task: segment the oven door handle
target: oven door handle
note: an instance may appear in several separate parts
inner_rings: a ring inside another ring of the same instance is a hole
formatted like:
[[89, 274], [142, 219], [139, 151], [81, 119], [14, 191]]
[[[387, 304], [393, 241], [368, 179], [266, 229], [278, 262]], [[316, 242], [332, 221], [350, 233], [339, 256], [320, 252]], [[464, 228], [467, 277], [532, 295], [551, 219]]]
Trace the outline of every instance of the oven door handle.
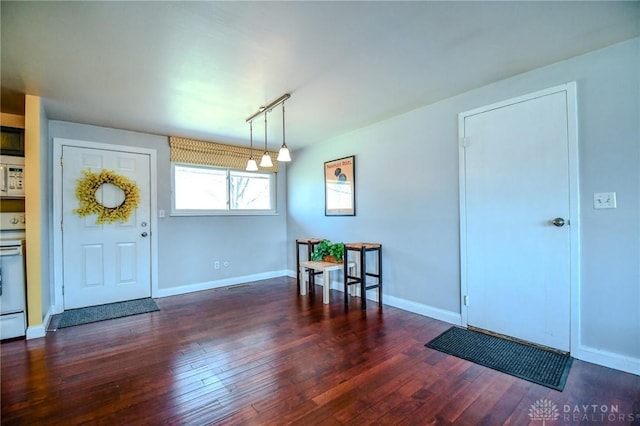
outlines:
[[21, 255], [21, 247], [0, 247], [0, 256], [17, 256]]

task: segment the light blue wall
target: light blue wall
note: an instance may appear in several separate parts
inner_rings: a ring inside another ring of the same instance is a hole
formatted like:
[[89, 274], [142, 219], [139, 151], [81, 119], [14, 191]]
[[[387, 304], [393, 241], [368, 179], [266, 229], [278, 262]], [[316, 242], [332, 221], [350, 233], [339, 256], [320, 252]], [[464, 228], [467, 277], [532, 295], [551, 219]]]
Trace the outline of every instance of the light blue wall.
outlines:
[[[571, 81], [577, 81], [578, 94], [581, 207], [581, 273], [580, 318], [582, 353], [593, 355], [594, 362], [619, 358], [624, 365], [640, 360], [640, 116], [640, 38], [533, 71], [433, 104], [293, 153], [294, 161], [278, 174], [279, 216], [215, 217], [169, 217], [159, 220], [159, 288], [169, 290], [200, 283], [295, 269], [294, 241], [302, 237], [324, 237], [338, 241], [376, 241], [383, 244], [386, 300], [398, 306], [452, 320], [460, 317], [460, 305], [457, 113]], [[158, 208], [170, 212], [169, 150], [167, 137], [51, 120], [48, 136], [156, 149], [158, 160]], [[324, 217], [323, 162], [356, 154], [357, 217]], [[619, 205], [616, 210], [593, 210], [592, 193], [616, 191]], [[212, 263], [216, 260], [231, 262], [228, 269], [215, 270]]]
[[[383, 244], [385, 295], [398, 306], [411, 305], [418, 311], [434, 311], [453, 318], [460, 316], [459, 208], [458, 199], [458, 113], [571, 81], [577, 81], [578, 101], [581, 215], [581, 278], [580, 311], [581, 348], [571, 348], [592, 359], [601, 356], [627, 366], [640, 360], [640, 38], [629, 41], [513, 77], [410, 112], [296, 152], [288, 171], [289, 213], [288, 217], [289, 269], [295, 269], [294, 241], [298, 237], [324, 237], [338, 241], [375, 241]], [[324, 217], [323, 161], [356, 154], [356, 195], [357, 217]], [[593, 210], [593, 192], [617, 192], [618, 208], [614, 210]]]
[[[155, 149], [157, 153], [157, 192], [158, 209], [165, 210], [167, 217], [158, 219], [158, 289], [180, 292], [179, 287], [202, 284], [206, 287], [217, 282], [243, 277], [248, 279], [261, 275], [277, 274], [286, 269], [286, 168], [282, 166], [277, 178], [277, 198], [279, 214], [267, 216], [242, 216], [170, 217], [171, 205], [170, 169], [168, 137], [108, 128], [58, 121], [49, 121], [50, 138], [61, 138]], [[214, 268], [214, 260], [230, 262], [228, 267]]]

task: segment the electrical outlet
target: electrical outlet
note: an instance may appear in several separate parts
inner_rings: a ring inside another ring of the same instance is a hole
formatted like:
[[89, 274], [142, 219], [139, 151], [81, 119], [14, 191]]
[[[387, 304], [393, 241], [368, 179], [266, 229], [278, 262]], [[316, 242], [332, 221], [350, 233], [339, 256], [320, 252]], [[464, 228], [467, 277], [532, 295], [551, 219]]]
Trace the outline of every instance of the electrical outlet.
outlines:
[[220, 263], [219, 261], [215, 261], [214, 264], [214, 268], [216, 269], [220, 269]]
[[594, 209], [612, 209], [617, 207], [616, 202], [616, 192], [606, 192], [604, 193], [594, 193]]

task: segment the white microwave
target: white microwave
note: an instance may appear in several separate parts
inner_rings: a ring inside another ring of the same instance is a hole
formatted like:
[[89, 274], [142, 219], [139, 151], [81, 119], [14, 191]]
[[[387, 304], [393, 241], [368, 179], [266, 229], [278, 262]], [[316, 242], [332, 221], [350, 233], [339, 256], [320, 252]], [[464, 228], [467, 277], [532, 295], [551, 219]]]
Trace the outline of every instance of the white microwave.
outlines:
[[0, 155], [0, 197], [5, 198], [25, 198], [25, 189], [24, 185], [25, 177], [25, 172], [24, 157], [6, 156]]

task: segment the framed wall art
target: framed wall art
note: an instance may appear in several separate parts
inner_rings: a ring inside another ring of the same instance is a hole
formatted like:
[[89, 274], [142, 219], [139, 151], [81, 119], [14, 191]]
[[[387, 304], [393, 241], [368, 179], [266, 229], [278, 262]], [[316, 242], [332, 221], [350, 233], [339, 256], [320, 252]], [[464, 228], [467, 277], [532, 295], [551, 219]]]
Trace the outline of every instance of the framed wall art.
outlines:
[[326, 162], [324, 164], [325, 190], [325, 216], [355, 216], [355, 155]]

